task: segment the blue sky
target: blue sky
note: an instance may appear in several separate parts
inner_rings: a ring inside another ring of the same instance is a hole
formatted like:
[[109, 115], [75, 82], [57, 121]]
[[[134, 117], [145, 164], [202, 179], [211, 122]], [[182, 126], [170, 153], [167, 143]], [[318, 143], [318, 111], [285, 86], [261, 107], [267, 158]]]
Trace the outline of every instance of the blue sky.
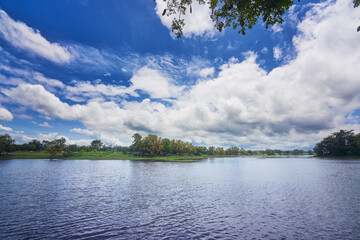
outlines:
[[360, 34], [355, 31], [360, 23], [359, 9], [354, 9], [350, 0], [302, 2], [294, 5], [285, 17], [285, 23], [268, 29], [260, 22], [244, 36], [229, 28], [221, 33], [215, 30], [209, 17], [210, 8], [193, 4], [193, 14], [185, 15], [186, 24], [183, 38], [177, 40], [170, 31], [171, 18], [161, 15], [165, 5], [162, 0], [110, 1], [83, 0], [73, 1], [24, 1], [2, 0], [0, 6], [0, 134], [8, 133], [20, 143], [36, 139], [43, 140], [65, 137], [68, 143], [87, 144], [93, 139], [99, 139], [110, 145], [129, 145], [133, 134], [137, 132], [143, 135], [151, 133], [164, 137], [181, 139], [197, 145], [238, 146], [250, 149], [271, 148], [289, 149], [294, 148], [311, 148], [320, 139], [342, 128], [359, 130], [360, 82], [358, 71], [360, 67]]

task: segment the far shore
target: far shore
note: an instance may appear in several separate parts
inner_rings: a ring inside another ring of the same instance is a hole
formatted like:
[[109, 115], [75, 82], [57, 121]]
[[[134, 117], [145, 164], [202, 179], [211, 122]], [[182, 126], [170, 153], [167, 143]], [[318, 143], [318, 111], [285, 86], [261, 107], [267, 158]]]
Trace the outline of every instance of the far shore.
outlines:
[[[69, 156], [65, 157], [60, 155], [52, 158], [52, 159], [73, 160], [123, 160], [156, 161], [183, 162], [191, 162], [203, 160], [212, 158], [247, 157], [262, 157], [266, 158], [279, 157], [289, 157], [300, 156], [298, 155], [268, 155], [264, 154], [252, 155], [176, 155], [154, 156], [135, 156], [129, 153], [125, 154], [121, 152], [110, 152], [94, 151], [89, 152], [76, 152]], [[0, 159], [51, 159], [49, 154], [43, 151], [33, 152], [24, 151], [22, 152], [15, 152], [9, 153]]]

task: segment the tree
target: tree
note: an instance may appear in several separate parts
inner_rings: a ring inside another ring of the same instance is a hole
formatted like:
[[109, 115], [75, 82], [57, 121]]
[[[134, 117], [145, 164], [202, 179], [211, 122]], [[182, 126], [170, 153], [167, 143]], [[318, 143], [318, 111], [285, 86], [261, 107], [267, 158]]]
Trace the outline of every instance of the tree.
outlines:
[[148, 153], [150, 156], [161, 155], [164, 148], [162, 144], [162, 140], [156, 135], [149, 134], [148, 136], [143, 139], [143, 143], [144, 147], [143, 149], [144, 153]]
[[269, 149], [266, 149], [265, 152], [267, 155], [274, 155], [274, 154], [273, 150]]
[[[229, 27], [236, 29], [244, 35], [245, 35], [247, 29], [252, 29], [257, 22], [259, 18], [262, 18], [266, 28], [277, 23], [283, 23], [283, 16], [295, 2], [291, 0], [255, 0], [251, 1], [247, 0], [162, 0], [167, 3], [167, 8], [163, 10], [163, 15], [167, 14], [168, 16], [175, 15], [175, 17], [172, 22], [172, 30], [178, 38], [181, 38], [185, 24], [184, 19], [181, 17], [186, 14], [186, 10], [189, 8], [191, 14], [197, 14], [192, 12], [192, 6], [193, 1], [197, 2], [200, 4], [208, 4], [212, 11], [211, 17], [217, 29], [221, 32], [224, 28]], [[353, 0], [355, 8], [360, 5], [360, 0]]]
[[208, 154], [211, 155], [215, 155], [215, 147], [214, 146], [210, 146], [208, 149]]
[[61, 138], [52, 141], [48, 141], [44, 140], [43, 143], [46, 147], [45, 151], [49, 153], [50, 154], [50, 158], [53, 158], [57, 156], [55, 155], [63, 154], [61, 155], [66, 156], [68, 152], [67, 146], [66, 146], [65, 142], [66, 142], [65, 138]]
[[91, 148], [94, 150], [100, 151], [101, 147], [102, 149], [103, 143], [100, 141], [102, 140], [93, 140], [91, 143]]
[[360, 145], [359, 147], [358, 142], [358, 141], [360, 137], [354, 135], [353, 130], [347, 131], [349, 130], [341, 130], [338, 132], [336, 132], [323, 139], [321, 142], [317, 143], [315, 147], [314, 148], [314, 152], [315, 152], [317, 156], [331, 155], [336, 156], [345, 156], [351, 154], [358, 154]]
[[0, 136], [0, 155], [5, 152], [10, 152], [14, 151], [14, 142], [15, 142], [11, 137], [10, 135], [6, 134]]
[[32, 140], [32, 141], [28, 143], [29, 150], [32, 151], [39, 151], [43, 150], [43, 146], [41, 142], [37, 140]]
[[173, 145], [171, 141], [167, 138], [163, 138], [165, 139], [162, 139], [163, 150], [164, 154], [171, 154], [173, 151]]
[[133, 141], [132, 146], [131, 144], [131, 149], [134, 151], [141, 151], [142, 145], [142, 136], [138, 133], [136, 133], [132, 136], [134, 140]]
[[217, 147], [215, 150], [215, 154], [218, 155], [225, 155], [225, 151], [224, 151], [223, 147]]

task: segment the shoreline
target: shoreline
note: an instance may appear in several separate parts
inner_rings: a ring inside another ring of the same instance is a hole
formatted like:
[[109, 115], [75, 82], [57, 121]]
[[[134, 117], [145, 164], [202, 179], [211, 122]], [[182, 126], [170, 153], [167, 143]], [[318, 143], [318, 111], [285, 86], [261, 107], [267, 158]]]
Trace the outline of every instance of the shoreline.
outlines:
[[[266, 155], [262, 154], [256, 155], [198, 155], [200, 156], [194, 155], [189, 156], [179, 155], [155, 156], [154, 157], [146, 156], [135, 156], [131, 154], [125, 154], [118, 152], [76, 152], [71, 156], [65, 157], [61, 156], [57, 156], [52, 159], [67, 160], [121, 160], [144, 161], [152, 161], [175, 162], [194, 162], [214, 158], [220, 158], [243, 157], [249, 157], [272, 158], [280, 157], [285, 158], [290, 158], [300, 156], [300, 155]], [[44, 152], [14, 152], [0, 158], [1, 160], [20, 159], [50, 159], [50, 155]], [[311, 155], [301, 155], [302, 156], [306, 156], [311, 157]]]

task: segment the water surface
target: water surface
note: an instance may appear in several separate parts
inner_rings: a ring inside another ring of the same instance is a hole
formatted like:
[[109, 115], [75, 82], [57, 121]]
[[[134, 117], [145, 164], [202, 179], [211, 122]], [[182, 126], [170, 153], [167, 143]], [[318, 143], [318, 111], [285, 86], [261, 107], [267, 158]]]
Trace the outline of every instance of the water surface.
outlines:
[[125, 161], [105, 160], [98, 161], [76, 160], [0, 160], [0, 239], [193, 239], [318, 239], [360, 239], [360, 161], [352, 160], [331, 160], [311, 158], [227, 158], [225, 159], [210, 159], [193, 163]]

